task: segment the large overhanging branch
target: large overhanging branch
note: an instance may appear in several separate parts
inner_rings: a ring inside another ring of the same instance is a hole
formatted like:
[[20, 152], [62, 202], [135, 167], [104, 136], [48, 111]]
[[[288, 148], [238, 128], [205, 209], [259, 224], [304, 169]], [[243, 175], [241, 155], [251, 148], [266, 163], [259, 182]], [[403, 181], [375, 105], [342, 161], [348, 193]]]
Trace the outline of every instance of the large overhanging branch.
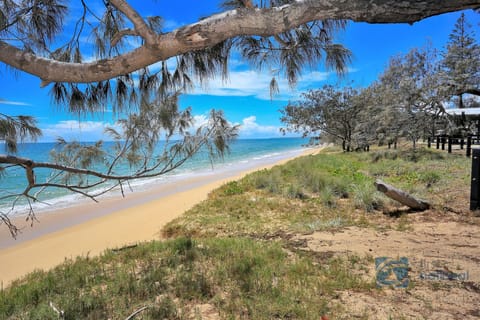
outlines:
[[146, 41], [147, 45], [155, 45], [156, 39], [156, 34], [148, 26], [143, 19], [126, 1], [122, 0], [111, 0], [111, 2], [116, 8], [127, 16], [131, 20], [135, 27], [136, 32]]
[[112, 0], [111, 3], [131, 20], [135, 27], [135, 32], [145, 40], [145, 44], [130, 52], [111, 58], [88, 63], [65, 63], [41, 57], [24, 51], [6, 42], [0, 41], [0, 61], [18, 69], [37, 76], [42, 79], [42, 85], [54, 82], [86, 83], [106, 80], [141, 69], [159, 61], [195, 50], [207, 48], [233, 37], [245, 35], [272, 36], [289, 30], [295, 27], [315, 20], [336, 19], [345, 19], [359, 22], [378, 23], [413, 23], [428, 17], [449, 12], [480, 7], [480, 0], [435, 1], [431, 0], [413, 1], [377, 0], [335, 1], [320, 0], [316, 1], [298, 0], [290, 4], [279, 7], [265, 9], [253, 8], [245, 8], [224, 12], [165, 34], [154, 34], [145, 24], [137, 13], [124, 0]]

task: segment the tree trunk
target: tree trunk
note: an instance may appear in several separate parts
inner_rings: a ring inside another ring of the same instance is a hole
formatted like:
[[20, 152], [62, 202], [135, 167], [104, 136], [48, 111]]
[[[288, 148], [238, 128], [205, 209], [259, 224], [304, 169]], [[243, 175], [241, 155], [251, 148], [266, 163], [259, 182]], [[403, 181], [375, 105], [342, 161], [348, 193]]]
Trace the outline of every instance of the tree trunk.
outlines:
[[110, 0], [109, 3], [117, 8], [133, 25], [135, 30], [128, 33], [137, 35], [142, 39], [144, 44], [133, 50], [108, 59], [103, 59], [87, 63], [70, 63], [57, 61], [33, 54], [4, 41], [0, 41], [0, 61], [15, 68], [37, 76], [41, 79], [44, 86], [51, 82], [85, 83], [103, 81], [141, 69], [160, 61], [189, 52], [211, 47], [228, 39], [244, 35], [271, 36], [290, 30], [295, 27], [315, 20], [344, 19], [360, 22], [377, 23], [413, 23], [434, 15], [461, 10], [479, 8], [480, 0], [463, 0], [449, 1], [427, 0], [420, 1], [408, 0], [403, 1], [391, 0], [322, 1], [312, 1], [298, 0], [280, 7], [268, 8], [241, 8], [214, 15], [164, 34], [156, 34], [126, 0]]
[[411, 208], [411, 209], [418, 210], [422, 211], [430, 208], [430, 204], [426, 201], [418, 199], [407, 193], [381, 181], [382, 180], [377, 180], [375, 183], [377, 190], [383, 193], [388, 197], [401, 203]]

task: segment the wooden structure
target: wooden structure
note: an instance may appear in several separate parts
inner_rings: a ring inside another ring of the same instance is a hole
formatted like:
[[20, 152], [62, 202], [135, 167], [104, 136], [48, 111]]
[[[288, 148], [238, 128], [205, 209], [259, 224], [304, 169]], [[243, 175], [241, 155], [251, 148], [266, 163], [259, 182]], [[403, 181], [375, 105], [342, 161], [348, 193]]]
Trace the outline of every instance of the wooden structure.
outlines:
[[472, 147], [476, 145], [480, 145], [480, 135], [467, 135], [466, 137], [445, 135], [436, 135], [436, 136], [428, 138], [427, 144], [430, 149], [432, 144], [436, 144], [436, 149], [446, 150], [450, 153], [452, 153], [454, 147], [458, 145], [460, 150], [466, 149], [466, 156], [470, 158], [472, 151]]
[[474, 133], [471, 132], [465, 135], [450, 135], [442, 134], [433, 136], [428, 138], [428, 147], [430, 148], [432, 144], [435, 144], [437, 149], [448, 150], [449, 153], [452, 153], [453, 147], [458, 145], [460, 150], [466, 149], [466, 156], [470, 157], [472, 153], [472, 145], [480, 145], [480, 108], [464, 108], [462, 109], [446, 109], [446, 113], [454, 118], [459, 123], [467, 123], [465, 122], [475, 123], [476, 129]]
[[464, 124], [468, 122], [475, 123], [477, 129], [472, 132], [471, 128], [469, 134], [460, 136], [446, 135], [447, 134], [433, 136], [428, 138], [428, 147], [431, 147], [432, 143], [436, 143], [436, 148], [444, 150], [446, 146], [449, 153], [451, 153], [454, 145], [459, 145], [461, 149], [466, 149], [466, 156], [468, 157], [472, 156], [471, 179], [470, 202], [470, 210], [480, 210], [480, 148], [471, 148], [475, 145], [480, 145], [480, 108], [466, 108], [462, 109], [447, 109], [446, 112], [455, 119], [457, 123]]
[[471, 179], [471, 183], [470, 204], [470, 210], [475, 210], [480, 209], [480, 149], [474, 149], [473, 154], [472, 160]]

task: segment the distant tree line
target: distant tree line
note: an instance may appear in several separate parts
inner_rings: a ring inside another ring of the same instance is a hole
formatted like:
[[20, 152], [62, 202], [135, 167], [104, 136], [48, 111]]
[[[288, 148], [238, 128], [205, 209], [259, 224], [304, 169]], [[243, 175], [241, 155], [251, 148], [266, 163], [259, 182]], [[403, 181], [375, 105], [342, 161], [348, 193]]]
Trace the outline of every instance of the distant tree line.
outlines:
[[414, 148], [419, 139], [434, 135], [438, 132], [461, 135], [468, 133], [472, 126], [464, 119], [454, 121], [444, 112], [449, 108], [465, 108], [480, 107], [480, 45], [476, 42], [474, 32], [462, 12], [451, 33], [445, 49], [439, 52], [429, 45], [419, 48], [415, 48], [406, 54], [396, 56], [391, 58], [387, 67], [374, 83], [365, 88], [337, 87], [330, 85], [304, 93], [300, 101], [290, 103], [281, 110], [282, 114], [281, 121], [287, 126], [282, 130], [297, 132], [323, 141], [338, 143], [347, 151], [361, 149], [372, 144], [395, 144], [401, 138], [411, 141]]

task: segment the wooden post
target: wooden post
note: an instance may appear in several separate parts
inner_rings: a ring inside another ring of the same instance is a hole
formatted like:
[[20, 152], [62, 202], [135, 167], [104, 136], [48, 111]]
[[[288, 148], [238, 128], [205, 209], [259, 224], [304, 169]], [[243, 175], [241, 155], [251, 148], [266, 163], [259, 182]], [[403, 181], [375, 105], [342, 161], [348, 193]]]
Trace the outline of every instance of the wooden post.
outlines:
[[436, 149], [438, 150], [440, 147], [440, 137], [438, 136], [436, 136]]
[[452, 140], [451, 136], [448, 136], [448, 153], [452, 153]]
[[441, 150], [445, 150], [445, 146], [446, 140], [445, 136], [442, 136], [441, 139]]
[[431, 137], [428, 137], [427, 140], [427, 147], [430, 148], [431, 148]]
[[471, 184], [470, 205], [470, 210], [477, 210], [480, 206], [480, 149], [474, 149], [472, 159], [471, 180]]
[[468, 157], [472, 156], [471, 155], [471, 138], [472, 140], [471, 136], [468, 136], [467, 139], [466, 155]]
[[464, 138], [462, 137], [460, 141], [460, 149], [463, 150], [464, 148]]

